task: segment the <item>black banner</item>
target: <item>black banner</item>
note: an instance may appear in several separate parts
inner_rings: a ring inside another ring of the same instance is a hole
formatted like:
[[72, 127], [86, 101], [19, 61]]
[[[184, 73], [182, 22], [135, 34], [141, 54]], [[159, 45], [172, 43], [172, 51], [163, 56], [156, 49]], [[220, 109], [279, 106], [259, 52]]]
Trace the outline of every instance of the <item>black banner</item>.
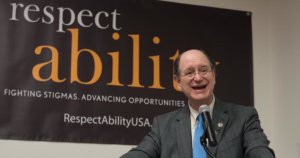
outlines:
[[253, 105], [252, 47], [251, 26], [251, 16], [249, 12], [179, 4], [167, 2], [135, 0], [76, 0], [72, 1], [66, 0], [0, 0], [0, 91], [0, 138], [5, 139], [35, 140], [123, 144], [137, 144], [149, 130], [154, 116], [186, 106], [186, 100], [184, 96], [178, 89], [172, 77], [172, 67], [174, 59], [184, 50], [193, 48], [204, 49], [218, 62], [217, 75], [216, 96], [225, 100], [247, 105]]

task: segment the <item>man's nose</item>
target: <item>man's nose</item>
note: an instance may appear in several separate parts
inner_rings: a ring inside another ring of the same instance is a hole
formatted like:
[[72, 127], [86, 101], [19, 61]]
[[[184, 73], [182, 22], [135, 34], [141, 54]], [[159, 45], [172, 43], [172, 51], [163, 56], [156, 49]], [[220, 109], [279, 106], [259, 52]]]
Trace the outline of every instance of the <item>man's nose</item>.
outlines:
[[198, 80], [196, 81], [201, 80], [203, 79], [203, 77], [199, 72], [195, 72], [194, 76], [194, 80]]

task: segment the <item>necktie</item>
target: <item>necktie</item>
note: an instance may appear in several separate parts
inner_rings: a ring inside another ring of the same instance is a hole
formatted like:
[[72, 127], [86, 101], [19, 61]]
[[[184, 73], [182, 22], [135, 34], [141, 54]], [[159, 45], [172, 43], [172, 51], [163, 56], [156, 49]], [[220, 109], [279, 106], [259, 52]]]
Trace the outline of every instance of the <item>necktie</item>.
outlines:
[[193, 153], [193, 158], [206, 158], [206, 153], [201, 143], [200, 142], [200, 138], [203, 134], [204, 133], [202, 119], [201, 115], [199, 114], [197, 118], [197, 122], [195, 131], [194, 132]]

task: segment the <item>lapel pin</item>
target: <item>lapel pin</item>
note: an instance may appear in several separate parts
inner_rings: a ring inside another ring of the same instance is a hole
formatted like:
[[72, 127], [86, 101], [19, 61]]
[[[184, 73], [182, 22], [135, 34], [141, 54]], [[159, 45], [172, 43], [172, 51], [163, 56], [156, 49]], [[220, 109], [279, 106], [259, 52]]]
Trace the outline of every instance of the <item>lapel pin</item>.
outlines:
[[222, 128], [224, 126], [222, 122], [220, 122], [216, 125], [220, 128]]

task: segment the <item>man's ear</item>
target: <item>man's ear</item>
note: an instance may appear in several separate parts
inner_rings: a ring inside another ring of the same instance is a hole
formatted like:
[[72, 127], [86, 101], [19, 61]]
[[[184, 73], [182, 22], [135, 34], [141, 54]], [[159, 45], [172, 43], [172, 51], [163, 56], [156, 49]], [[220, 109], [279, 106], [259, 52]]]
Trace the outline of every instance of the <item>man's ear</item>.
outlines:
[[180, 81], [180, 79], [178, 75], [173, 74], [173, 78], [178, 84]]
[[174, 83], [175, 85], [173, 86], [175, 86], [177, 90], [181, 91], [182, 89], [181, 90], [180, 80], [180, 76], [176, 75], [173, 75], [173, 79], [175, 82]]

